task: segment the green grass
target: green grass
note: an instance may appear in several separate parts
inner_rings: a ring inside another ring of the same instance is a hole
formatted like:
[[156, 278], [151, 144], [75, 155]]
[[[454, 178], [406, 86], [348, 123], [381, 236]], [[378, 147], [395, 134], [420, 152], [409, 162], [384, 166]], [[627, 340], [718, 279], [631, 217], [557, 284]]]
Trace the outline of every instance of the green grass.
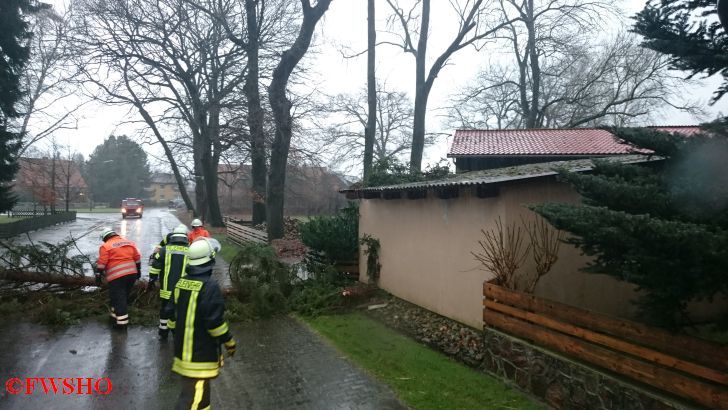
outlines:
[[0, 215], [0, 224], [8, 223], [17, 221], [22, 220], [27, 218], [24, 217], [18, 217], [12, 218], [6, 215]]
[[359, 313], [346, 314], [302, 319], [331, 342], [357, 364], [391, 387], [403, 402], [415, 409], [543, 409], [542, 405], [488, 375], [476, 371], [420, 344]]
[[239, 245], [229, 239], [227, 234], [223, 233], [211, 235], [220, 242], [222, 246], [222, 250], [220, 251], [220, 255], [222, 259], [229, 263], [233, 258], [241, 249]]

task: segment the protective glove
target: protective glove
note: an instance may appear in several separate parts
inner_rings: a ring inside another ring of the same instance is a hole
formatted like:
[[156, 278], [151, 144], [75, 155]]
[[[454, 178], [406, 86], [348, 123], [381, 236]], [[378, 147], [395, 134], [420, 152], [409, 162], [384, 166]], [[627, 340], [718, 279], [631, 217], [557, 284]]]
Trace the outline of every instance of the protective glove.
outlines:
[[229, 357], [235, 356], [234, 355], [236, 351], [236, 343], [234, 339], [230, 339], [230, 340], [224, 343], [227, 352]]
[[96, 285], [101, 286], [102, 282], [101, 274], [97, 273], [95, 275], [95, 281]]
[[140, 279], [141, 275], [141, 262], [137, 262], [136, 265], [137, 272], [135, 276], [135, 279]]

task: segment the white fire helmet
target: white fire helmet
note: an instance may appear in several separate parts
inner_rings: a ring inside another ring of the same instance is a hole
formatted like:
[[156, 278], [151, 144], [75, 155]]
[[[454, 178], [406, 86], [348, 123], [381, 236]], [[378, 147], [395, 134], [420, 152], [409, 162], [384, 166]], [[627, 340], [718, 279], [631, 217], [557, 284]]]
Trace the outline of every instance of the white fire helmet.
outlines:
[[190, 245], [187, 252], [188, 260], [188, 265], [195, 266], [204, 264], [215, 258], [216, 253], [220, 251], [221, 247], [220, 243], [215, 239], [211, 238], [202, 237], [196, 239]]

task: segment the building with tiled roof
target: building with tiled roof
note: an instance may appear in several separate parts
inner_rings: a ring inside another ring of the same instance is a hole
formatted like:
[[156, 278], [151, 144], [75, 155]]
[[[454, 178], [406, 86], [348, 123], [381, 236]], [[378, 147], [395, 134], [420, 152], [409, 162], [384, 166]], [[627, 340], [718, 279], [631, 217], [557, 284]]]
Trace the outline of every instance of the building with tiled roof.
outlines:
[[[464, 129], [456, 130], [452, 144], [447, 156], [454, 159], [458, 172], [488, 169], [534, 163], [604, 157], [629, 154], [635, 152], [631, 147], [618, 141], [612, 133], [604, 129], [596, 128], [574, 128], [570, 129], [518, 129], [496, 130]], [[660, 127], [648, 127], [662, 131], [679, 133], [689, 136], [700, 131], [699, 126], [662, 126]]]
[[18, 159], [19, 168], [14, 181], [14, 190], [20, 201], [37, 203], [46, 205], [57, 204], [64, 202], [85, 202], [88, 198], [88, 187], [78, 163], [64, 159], [42, 158], [32, 158], [22, 157]]

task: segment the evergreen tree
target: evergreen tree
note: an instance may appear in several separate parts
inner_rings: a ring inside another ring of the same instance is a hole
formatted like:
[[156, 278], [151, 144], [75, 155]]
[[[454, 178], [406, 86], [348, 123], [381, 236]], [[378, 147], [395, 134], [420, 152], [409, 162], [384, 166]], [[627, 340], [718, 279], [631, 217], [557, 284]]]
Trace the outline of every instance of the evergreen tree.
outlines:
[[663, 159], [641, 164], [625, 164], [607, 160], [595, 161], [595, 169], [590, 174], [561, 172], [560, 177], [574, 187], [583, 197], [583, 204], [544, 204], [531, 207], [556, 227], [574, 234], [567, 242], [577, 246], [587, 255], [595, 257], [585, 271], [606, 274], [637, 285], [641, 291], [638, 304], [647, 321], [666, 326], [673, 326], [682, 320], [688, 302], [697, 299], [709, 299], [728, 290], [728, 177], [723, 169], [728, 156], [728, 123], [714, 124], [713, 134], [704, 133], [687, 138], [677, 134], [668, 134], [640, 129], [617, 129], [611, 130], [624, 141], [640, 149], [651, 149]]
[[[728, 176], [725, 172], [725, 164], [728, 160], [728, 118], [704, 125], [702, 133], [688, 137], [645, 129], [610, 129], [620, 140], [643, 152], [650, 150], [654, 153], [646, 163], [630, 165], [613, 161], [597, 161], [590, 174], [561, 172], [559, 177], [573, 186], [583, 197], [582, 205], [544, 204], [530, 207], [557, 227], [575, 235], [568, 240], [594, 259], [585, 271], [608, 274], [637, 285], [641, 292], [637, 303], [647, 320], [672, 328], [683, 321], [688, 302], [728, 294]], [[728, 37], [716, 18], [715, 0], [663, 0], [650, 2], [636, 17], [635, 31], [645, 36], [645, 47], [671, 55], [673, 68], [708, 75], [720, 73], [725, 80], [714, 96], [714, 103], [728, 92]]]
[[[610, 129], [618, 138], [641, 152], [652, 151], [649, 162], [631, 165], [612, 161], [595, 161], [594, 171], [588, 174], [561, 172], [559, 177], [573, 186], [582, 196], [582, 205], [544, 204], [530, 207], [555, 226], [574, 235], [567, 241], [594, 258], [585, 271], [603, 273], [637, 285], [641, 293], [637, 302], [647, 320], [673, 328], [684, 319], [687, 303], [693, 300], [708, 299], [728, 292], [728, 176], [724, 170], [728, 155], [728, 118], [704, 125], [702, 133], [688, 137], [645, 129], [632, 128]], [[719, 73], [725, 80], [713, 97], [715, 102], [728, 92], [728, 36], [716, 18], [715, 0], [653, 0], [636, 16], [634, 30], [645, 37], [644, 46], [672, 56], [672, 68], [710, 76]]]
[[725, 79], [714, 95], [714, 102], [728, 92], [728, 34], [717, 19], [716, 0], [651, 0], [635, 18], [634, 31], [645, 38], [643, 45], [658, 52], [670, 55], [672, 68], [688, 71], [693, 74], [704, 74], [711, 76], [718, 73]]
[[110, 206], [119, 206], [123, 198], [142, 198], [146, 196], [145, 191], [150, 179], [150, 170], [146, 154], [139, 144], [125, 136], [111, 136], [102, 144], [97, 146], [91, 155], [85, 167], [86, 178], [93, 200], [101, 202], [109, 202]]
[[1, 0], [0, 5], [0, 59], [0, 211], [10, 210], [16, 202], [16, 198], [9, 183], [13, 180], [18, 168], [16, 160], [16, 154], [19, 147], [19, 136], [9, 129], [9, 121], [19, 115], [14, 106], [22, 95], [22, 91], [19, 83], [21, 72], [29, 57], [29, 49], [26, 43], [30, 35], [28, 22], [24, 19], [24, 15], [36, 9], [35, 5], [31, 4], [29, 0]]

